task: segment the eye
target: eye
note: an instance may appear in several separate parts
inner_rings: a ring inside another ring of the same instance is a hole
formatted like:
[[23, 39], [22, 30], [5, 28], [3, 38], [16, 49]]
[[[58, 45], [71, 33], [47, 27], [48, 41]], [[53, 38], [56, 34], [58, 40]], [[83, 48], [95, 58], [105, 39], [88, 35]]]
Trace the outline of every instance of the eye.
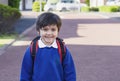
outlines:
[[50, 29], [46, 28], [41, 29], [44, 31], [48, 31]]
[[53, 32], [57, 30], [54, 28], [52, 28], [51, 31], [53, 31]]

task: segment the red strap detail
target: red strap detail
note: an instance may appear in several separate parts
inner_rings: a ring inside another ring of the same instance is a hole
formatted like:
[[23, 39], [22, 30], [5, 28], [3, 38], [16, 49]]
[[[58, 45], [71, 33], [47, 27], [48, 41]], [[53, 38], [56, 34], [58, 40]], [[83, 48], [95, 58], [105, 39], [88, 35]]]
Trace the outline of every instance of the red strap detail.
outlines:
[[38, 40], [36, 43], [36, 53], [38, 49]]
[[[31, 54], [33, 50], [32, 46], [33, 48], [33, 41], [30, 46], [30, 50]], [[38, 49], [38, 40], [36, 43], [36, 53]]]
[[60, 44], [58, 40], [57, 39], [58, 51], [60, 56], [60, 60], [62, 63], [62, 56]]

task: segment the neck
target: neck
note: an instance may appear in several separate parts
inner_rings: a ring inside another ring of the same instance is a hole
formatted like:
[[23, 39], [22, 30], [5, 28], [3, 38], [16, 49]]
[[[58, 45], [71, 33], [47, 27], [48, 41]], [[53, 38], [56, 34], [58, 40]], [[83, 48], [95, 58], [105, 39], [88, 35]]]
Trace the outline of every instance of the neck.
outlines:
[[47, 42], [49, 43], [45, 42], [42, 38], [41, 40], [44, 44], [48, 46], [52, 45], [53, 41], [52, 43]]

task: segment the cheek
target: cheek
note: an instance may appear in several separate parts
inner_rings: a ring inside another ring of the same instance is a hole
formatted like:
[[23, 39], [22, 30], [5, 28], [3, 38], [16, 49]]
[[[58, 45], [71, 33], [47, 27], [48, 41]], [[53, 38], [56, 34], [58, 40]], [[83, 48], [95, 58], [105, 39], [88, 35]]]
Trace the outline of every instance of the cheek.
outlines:
[[56, 38], [58, 36], [58, 32], [56, 32], [55, 34]]
[[42, 35], [46, 34], [42, 31], [40, 31], [39, 34], [40, 36], [44, 36]]

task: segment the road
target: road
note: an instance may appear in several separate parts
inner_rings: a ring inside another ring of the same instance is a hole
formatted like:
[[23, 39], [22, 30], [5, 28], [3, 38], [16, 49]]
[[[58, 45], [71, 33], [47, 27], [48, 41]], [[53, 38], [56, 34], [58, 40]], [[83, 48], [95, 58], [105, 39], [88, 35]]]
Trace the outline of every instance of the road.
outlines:
[[119, 52], [120, 46], [120, 36], [119, 38], [120, 32], [120, 22], [118, 19], [114, 19], [106, 17], [104, 17], [100, 15], [92, 13], [86, 14], [87, 13], [83, 13], [81, 14], [73, 14], [65, 15], [61, 16], [65, 19], [63, 19], [63, 26], [61, 34], [61, 37], [63, 37], [66, 43], [70, 49], [71, 51], [75, 62], [77, 74], [77, 81], [120, 81], [120, 76], [119, 78], [120, 72], [120, 50]]

